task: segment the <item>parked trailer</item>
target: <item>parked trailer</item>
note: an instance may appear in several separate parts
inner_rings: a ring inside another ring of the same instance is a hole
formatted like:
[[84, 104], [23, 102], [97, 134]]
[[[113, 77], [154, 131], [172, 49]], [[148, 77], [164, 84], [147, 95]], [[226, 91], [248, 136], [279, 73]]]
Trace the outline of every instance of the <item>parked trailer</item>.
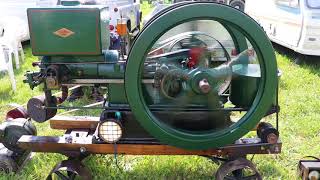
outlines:
[[[285, 0], [265, 1], [247, 0], [246, 5], [245, 12], [252, 17], [262, 26], [269, 37], [272, 41], [295, 51], [303, 55], [307, 55], [320, 56], [320, 37], [320, 1], [316, 0]], [[300, 59], [304, 56], [299, 56]]]

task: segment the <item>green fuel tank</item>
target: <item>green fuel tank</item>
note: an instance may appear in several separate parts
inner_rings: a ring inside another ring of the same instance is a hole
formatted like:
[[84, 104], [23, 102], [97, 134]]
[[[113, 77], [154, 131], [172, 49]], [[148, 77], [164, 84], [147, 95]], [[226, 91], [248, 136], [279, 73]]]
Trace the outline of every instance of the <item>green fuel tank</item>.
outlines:
[[55, 8], [29, 8], [27, 11], [31, 43], [33, 54], [38, 56], [59, 55], [91, 55], [89, 56], [97, 55], [101, 55], [103, 49], [107, 49], [109, 46], [109, 31], [105, 28], [109, 26], [109, 20], [102, 15], [109, 9], [100, 7], [102, 8], [95, 7], [87, 8], [76, 6], [68, 6], [67, 8], [63, 6], [58, 6]]

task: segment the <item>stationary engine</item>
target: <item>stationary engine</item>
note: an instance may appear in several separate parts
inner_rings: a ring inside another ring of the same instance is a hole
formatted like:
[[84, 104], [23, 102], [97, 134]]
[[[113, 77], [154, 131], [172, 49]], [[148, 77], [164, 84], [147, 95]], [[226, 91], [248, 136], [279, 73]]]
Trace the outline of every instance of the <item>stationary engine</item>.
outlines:
[[[221, 4], [202, 2], [195, 3], [189, 2], [184, 2], [169, 7], [152, 18], [145, 26], [135, 39], [128, 56], [121, 49], [115, 50], [110, 50], [110, 39], [108, 21], [108, 9], [93, 7], [73, 7], [37, 8], [28, 10], [29, 26], [30, 30], [32, 51], [34, 55], [41, 56], [40, 61], [33, 64], [40, 67], [40, 72], [27, 72], [25, 81], [32, 88], [43, 84], [45, 96], [32, 98], [28, 103], [28, 115], [37, 122], [44, 122], [55, 116], [61, 105], [68, 95], [68, 88], [75, 85], [88, 86], [107, 86], [106, 98], [94, 142], [99, 143], [128, 143], [130, 139], [136, 142], [152, 141], [188, 149], [204, 149], [220, 147], [234, 142], [254, 128], [264, 116], [277, 112], [276, 99], [276, 92], [278, 79], [276, 61], [273, 49], [270, 42], [264, 32], [256, 22], [242, 12]], [[56, 97], [52, 95], [52, 90], [62, 90], [62, 97]], [[114, 132], [108, 132], [108, 126], [114, 128]]]

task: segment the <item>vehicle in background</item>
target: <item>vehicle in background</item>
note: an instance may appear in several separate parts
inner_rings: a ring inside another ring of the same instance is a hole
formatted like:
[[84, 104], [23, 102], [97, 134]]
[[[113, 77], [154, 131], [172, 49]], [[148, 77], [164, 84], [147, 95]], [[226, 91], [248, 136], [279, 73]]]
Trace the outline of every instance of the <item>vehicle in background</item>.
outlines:
[[[21, 41], [25, 41], [30, 39], [28, 28], [27, 13], [27, 8], [38, 7], [52, 6], [59, 5], [65, 1], [62, 0], [0, 0], [0, 26], [3, 28], [4, 34], [7, 28], [12, 24], [21, 29], [24, 33], [23, 38], [22, 36]], [[127, 28], [130, 34], [136, 35], [140, 28], [140, 24], [142, 13], [140, 10], [140, 0], [79, 0], [80, 7], [82, 5], [101, 5], [109, 7], [109, 14], [107, 14], [110, 18], [110, 29], [111, 33], [116, 34], [116, 30], [117, 20], [121, 18], [126, 19]], [[19, 19], [19, 25], [15, 24], [15, 20], [13, 23], [11, 19]]]
[[[140, 9], [140, 0], [95, 0], [97, 5], [107, 5], [109, 8], [110, 12], [109, 17], [110, 15], [110, 25], [111, 31], [115, 32], [117, 23], [117, 20], [121, 18], [125, 18], [127, 21], [127, 25], [128, 31], [136, 35], [138, 33], [134, 31], [139, 31], [140, 29], [140, 24], [142, 17], [142, 12]], [[113, 26], [114, 28], [111, 27]]]
[[[143, 25], [147, 23], [147, 21], [148, 21], [155, 15], [163, 9], [164, 9], [172, 4], [164, 3], [163, 3], [159, 1], [155, 3], [154, 2], [154, 7], [152, 11], [143, 18]], [[174, 0], [171, 2], [175, 3], [179, 3], [185, 1], [197, 1], [195, 0]], [[207, 0], [209, 1], [218, 2], [216, 3], [221, 3], [225, 4], [226, 3], [225, 1], [227, 0]]]
[[305, 57], [304, 55], [320, 56], [320, 0], [270, 0], [264, 1], [250, 0], [246, 0], [245, 12], [256, 20], [261, 25], [272, 41], [276, 43], [300, 53], [297, 60], [298, 61]]
[[169, 4], [156, 3], [153, 9], [149, 14], [145, 15], [142, 21], [143, 26], [144, 25], [155, 15], [162, 10], [171, 5]]
[[[189, 33], [194, 33], [198, 34], [205, 33], [209, 36], [214, 38], [226, 48], [224, 49], [215, 48], [214, 50], [216, 54], [216, 60], [219, 59], [222, 63], [226, 60], [222, 58], [218, 58], [218, 56], [222, 56], [225, 54], [225, 50], [231, 58], [233, 58], [241, 52], [236, 52], [235, 49], [235, 45], [231, 36], [228, 31], [223, 25], [218, 22], [214, 21], [206, 22], [208, 21], [197, 21], [197, 23], [193, 22], [185, 23], [183, 25], [179, 25], [167, 32], [161, 37], [164, 37], [170, 39], [173, 35], [178, 34], [177, 31], [185, 32], [189, 32], [185, 34], [181, 34], [182, 37], [186, 37], [189, 36]], [[171, 5], [173, 4], [166, 4], [158, 3], [150, 13], [143, 18], [143, 25], [144, 25], [162, 10]], [[222, 0], [211, 0], [211, 1], [219, 3], [224, 3], [224, 1]], [[179, 3], [188, 0], [174, 0], [173, 2], [175, 3]], [[212, 30], [213, 28], [214, 30], [209, 32], [209, 30]]]
[[[245, 0], [226, 0], [225, 4], [229, 5], [233, 7], [242, 11], [244, 11], [245, 7]], [[270, 1], [272, 0], [268, 0], [266, 1]]]
[[125, 46], [125, 50], [123, 50], [127, 56], [131, 47], [131, 43], [140, 30], [140, 25], [142, 18], [142, 12], [140, 9], [140, 0], [83, 0], [88, 2], [82, 4], [88, 4], [89, 1], [94, 1], [96, 5], [101, 5], [106, 6], [109, 8], [109, 12], [108, 16], [110, 16], [109, 28], [110, 30], [110, 49], [117, 49], [121, 48], [121, 37], [120, 37], [118, 32], [117, 31], [117, 24], [118, 26], [120, 19], [122, 22], [120, 23], [125, 23], [127, 28], [128, 33], [125, 34], [129, 34], [124, 37]]
[[0, 3], [0, 26], [2, 30], [2, 33], [0, 33], [1, 34], [4, 34], [6, 30], [13, 28], [12, 26], [14, 26], [14, 28], [19, 28], [20, 34], [19, 32], [20, 39], [21, 41], [25, 41], [30, 39], [28, 29], [27, 12], [27, 8], [32, 7], [36, 7], [36, 0], [1, 0]]

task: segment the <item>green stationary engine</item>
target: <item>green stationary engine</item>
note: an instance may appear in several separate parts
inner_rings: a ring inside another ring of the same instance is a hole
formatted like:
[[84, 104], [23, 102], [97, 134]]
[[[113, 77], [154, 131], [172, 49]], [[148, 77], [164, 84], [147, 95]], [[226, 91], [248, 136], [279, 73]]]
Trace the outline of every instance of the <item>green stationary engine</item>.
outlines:
[[[39, 72], [27, 72], [25, 81], [31, 88], [43, 84], [45, 96], [32, 98], [28, 103], [28, 115], [37, 122], [43, 122], [52, 118], [68, 95], [68, 87], [75, 85], [90, 86], [107, 86], [107, 97], [100, 120], [95, 142], [100, 143], [130, 142], [128, 140], [142, 141], [153, 138], [162, 143], [188, 149], [205, 149], [223, 146], [232, 143], [254, 128], [263, 117], [277, 111], [275, 100], [275, 96], [277, 85], [277, 69], [275, 55], [271, 44], [264, 32], [255, 21], [242, 12], [221, 4], [205, 2], [187, 2], [174, 5], [163, 10], [152, 18], [135, 38], [128, 56], [119, 49], [112, 50], [108, 23], [109, 18], [108, 8], [88, 7], [72, 7], [36, 8], [28, 9], [28, 15], [32, 50], [34, 55], [41, 56], [40, 62], [33, 63], [41, 68]], [[114, 123], [120, 125], [112, 129], [120, 135], [114, 137], [108, 133], [108, 126]], [[62, 90], [62, 97], [56, 97], [52, 95], [51, 90]], [[122, 43], [127, 44], [123, 37]]]

